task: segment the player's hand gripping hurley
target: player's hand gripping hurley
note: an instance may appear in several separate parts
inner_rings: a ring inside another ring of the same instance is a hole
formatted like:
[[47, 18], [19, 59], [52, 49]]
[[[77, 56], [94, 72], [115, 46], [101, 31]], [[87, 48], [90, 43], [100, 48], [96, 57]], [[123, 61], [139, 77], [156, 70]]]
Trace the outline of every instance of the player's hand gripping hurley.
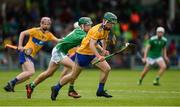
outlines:
[[[5, 48], [10, 48], [16, 50], [18, 50], [18, 47], [13, 45], [7, 44], [6, 43]], [[25, 49], [23, 50], [26, 55], [31, 55], [32, 51], [32, 48], [27, 48], [29, 49]]]
[[[131, 51], [135, 49], [135, 44], [130, 43], [126, 43], [124, 47], [123, 47], [119, 50], [109, 55], [105, 56], [105, 60], [109, 60], [111, 58], [115, 55], [119, 54], [120, 53]], [[94, 65], [100, 62], [100, 60], [97, 60], [92, 63]]]

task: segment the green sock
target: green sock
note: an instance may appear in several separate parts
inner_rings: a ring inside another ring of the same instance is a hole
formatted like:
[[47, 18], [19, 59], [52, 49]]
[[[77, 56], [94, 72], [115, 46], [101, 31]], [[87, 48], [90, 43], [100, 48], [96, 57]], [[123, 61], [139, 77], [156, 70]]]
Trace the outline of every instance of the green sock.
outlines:
[[142, 78], [139, 78], [137, 84], [140, 85], [142, 84]]
[[35, 85], [33, 81], [31, 84], [30, 82], [30, 87], [34, 89], [36, 85]]
[[139, 82], [142, 82], [143, 79], [141, 78], [139, 78]]
[[156, 82], [159, 82], [160, 77], [156, 77], [155, 81], [156, 79]]
[[75, 85], [71, 84], [69, 86], [69, 91], [74, 91], [74, 86]]

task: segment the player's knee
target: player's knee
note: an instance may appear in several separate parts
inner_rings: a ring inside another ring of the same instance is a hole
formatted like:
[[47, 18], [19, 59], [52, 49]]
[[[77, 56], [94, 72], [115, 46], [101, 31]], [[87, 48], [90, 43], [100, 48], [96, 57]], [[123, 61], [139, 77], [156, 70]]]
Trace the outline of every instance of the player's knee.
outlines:
[[35, 72], [36, 71], [31, 71], [33, 72], [29, 72], [29, 76], [33, 76]]
[[161, 66], [161, 69], [165, 70], [167, 67], [168, 66], [165, 65]]
[[112, 71], [111, 70], [111, 67], [110, 66], [109, 68], [105, 70], [108, 72]]
[[103, 71], [108, 73], [109, 71], [110, 73], [111, 67], [109, 65], [107, 68], [106, 66], [103, 70]]

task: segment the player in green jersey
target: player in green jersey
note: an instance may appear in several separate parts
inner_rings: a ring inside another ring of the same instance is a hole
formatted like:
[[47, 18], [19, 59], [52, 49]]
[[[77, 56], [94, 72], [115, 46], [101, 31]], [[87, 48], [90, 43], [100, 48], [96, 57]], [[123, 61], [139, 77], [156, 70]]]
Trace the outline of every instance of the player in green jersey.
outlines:
[[160, 68], [155, 79], [153, 83], [153, 85], [160, 85], [159, 82], [160, 77], [162, 76], [166, 68], [166, 64], [165, 61], [169, 62], [169, 60], [167, 56], [166, 48], [167, 40], [163, 35], [164, 35], [165, 31], [163, 27], [158, 27], [156, 30], [156, 35], [151, 37], [149, 41], [149, 43], [146, 47], [144, 51], [144, 58], [142, 59], [143, 63], [146, 63], [143, 71], [141, 72], [140, 77], [138, 81], [138, 85], [141, 85], [142, 83], [142, 81], [149, 70], [150, 65], [152, 65], [156, 63], [157, 63]]
[[[78, 21], [80, 28], [76, 28], [71, 32], [56, 45], [53, 49], [51, 59], [49, 63], [49, 65], [46, 71], [42, 72], [32, 83], [26, 85], [27, 94], [27, 98], [31, 98], [31, 95], [35, 87], [40, 83], [46, 79], [54, 74], [54, 73], [59, 67], [61, 65], [70, 69], [72, 69], [72, 67], [74, 63], [67, 55], [69, 49], [70, 50], [72, 48], [77, 46], [80, 45], [81, 42], [83, 38], [84, 38], [91, 27], [92, 23], [91, 19], [88, 17], [81, 17]], [[77, 96], [73, 96], [71, 97], [78, 98]], [[74, 83], [74, 81], [70, 82], [73, 83]]]
[[[64, 86], [71, 81], [77, 79], [82, 70], [90, 64], [97, 59], [101, 61], [99, 63], [94, 66], [96, 66], [101, 70], [100, 75], [98, 88], [96, 94], [97, 97], [101, 97], [110, 98], [113, 96], [109, 94], [104, 90], [105, 84], [111, 69], [110, 65], [104, 60], [104, 56], [107, 55], [109, 55], [109, 53], [106, 49], [107, 43], [108, 38], [110, 29], [112, 28], [115, 23], [117, 23], [117, 16], [114, 14], [110, 12], [106, 12], [104, 15], [102, 22], [102, 23], [96, 25], [91, 28], [88, 32], [87, 36], [83, 39], [79, 48], [77, 49], [76, 54], [76, 60], [74, 65], [72, 69], [72, 72], [66, 75], [62, 78], [60, 78], [60, 81], [55, 85], [51, 87], [51, 100], [56, 100], [57, 97], [59, 92], [62, 88]], [[99, 45], [98, 41], [102, 42], [101, 46]]]

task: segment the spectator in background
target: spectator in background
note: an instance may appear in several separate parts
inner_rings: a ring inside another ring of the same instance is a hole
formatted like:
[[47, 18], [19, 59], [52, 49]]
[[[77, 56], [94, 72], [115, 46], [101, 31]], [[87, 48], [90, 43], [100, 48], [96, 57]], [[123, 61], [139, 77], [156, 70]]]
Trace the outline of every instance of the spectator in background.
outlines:
[[[6, 3], [7, 0], [4, 0], [6, 7], [3, 12], [2, 17], [0, 14], [0, 28], [2, 28], [3, 36], [3, 40], [11, 36], [18, 37], [17, 35], [23, 30], [30, 28], [32, 26], [37, 26], [39, 22], [41, 16], [52, 16], [53, 20], [52, 33], [58, 36], [58, 37], [62, 37], [72, 30], [71, 26], [73, 22], [82, 16], [88, 16], [92, 18], [95, 23], [99, 22], [101, 20], [101, 16], [103, 16], [103, 11], [107, 10], [111, 10], [118, 14], [121, 24], [121, 29], [120, 36], [123, 40], [123, 35], [125, 31], [125, 36], [124, 36], [127, 41], [134, 39], [133, 41], [139, 40], [139, 35], [141, 35], [145, 32], [150, 32], [150, 37], [153, 30], [153, 33], [155, 29], [154, 27], [158, 25], [165, 26], [167, 29], [167, 33], [174, 34], [180, 34], [179, 25], [180, 27], [180, 14], [178, 14], [180, 7], [180, 3], [176, 0], [176, 7], [175, 18], [169, 22], [168, 17], [168, 11], [164, 11], [164, 9], [167, 9], [169, 5], [167, 1], [160, 0], [153, 4], [147, 3], [146, 5], [142, 3], [138, 0], [114, 0], [110, 1], [106, 0], [90, 0], [86, 1], [82, 0], [28, 0], [16, 0], [13, 2]], [[148, 8], [145, 6], [149, 5]], [[142, 46], [140, 44], [138, 47]], [[125, 22], [125, 24], [122, 23]]]
[[172, 66], [173, 65], [177, 65], [178, 61], [178, 59], [176, 49], [176, 41], [173, 39], [172, 39], [169, 45], [168, 50], [167, 52], [169, 53], [167, 53], [169, 58], [170, 58]]
[[178, 62], [178, 66], [180, 69], [180, 39], [178, 42], [179, 45], [177, 45], [177, 52]]
[[5, 53], [3, 52], [4, 50], [3, 38], [2, 34], [2, 30], [0, 28], [0, 64], [7, 64], [7, 60], [5, 56]]
[[171, 57], [176, 56], [176, 43], [174, 39], [172, 40], [171, 41], [168, 48], [168, 57]]

